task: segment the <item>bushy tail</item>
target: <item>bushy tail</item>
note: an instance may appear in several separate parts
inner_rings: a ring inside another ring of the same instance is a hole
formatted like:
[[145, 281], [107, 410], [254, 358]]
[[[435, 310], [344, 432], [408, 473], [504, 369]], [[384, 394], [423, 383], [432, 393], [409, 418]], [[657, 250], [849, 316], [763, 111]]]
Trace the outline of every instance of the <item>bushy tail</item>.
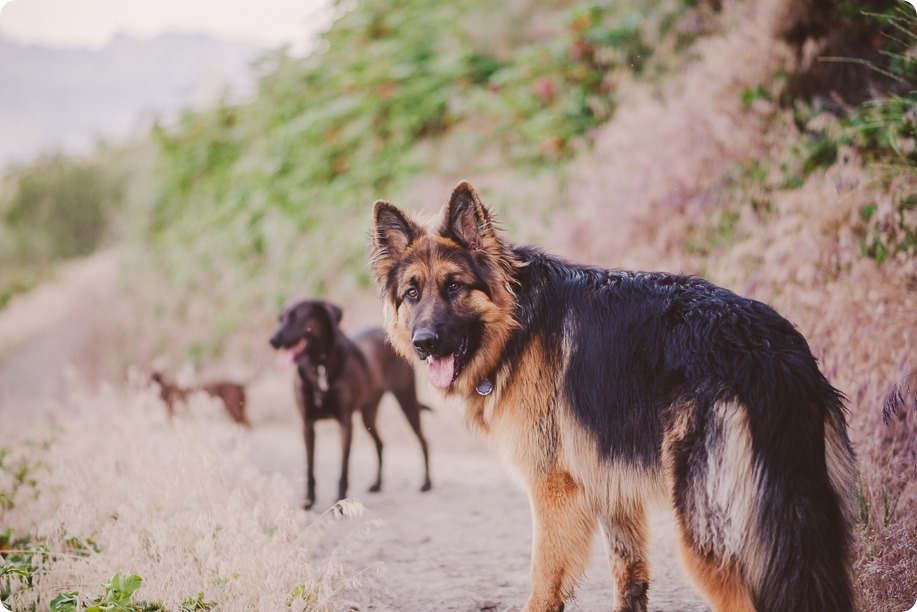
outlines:
[[855, 458], [847, 433], [841, 395], [818, 373], [809, 388], [780, 388], [761, 395], [771, 399], [767, 406], [760, 405], [749, 412], [758, 488], [756, 511], [758, 551], [753, 553], [758, 559], [746, 559], [745, 568], [754, 568], [748, 577], [755, 606], [758, 611], [824, 611], [841, 612], [855, 610], [851, 581], [850, 562], [855, 514], [854, 490], [857, 477]]

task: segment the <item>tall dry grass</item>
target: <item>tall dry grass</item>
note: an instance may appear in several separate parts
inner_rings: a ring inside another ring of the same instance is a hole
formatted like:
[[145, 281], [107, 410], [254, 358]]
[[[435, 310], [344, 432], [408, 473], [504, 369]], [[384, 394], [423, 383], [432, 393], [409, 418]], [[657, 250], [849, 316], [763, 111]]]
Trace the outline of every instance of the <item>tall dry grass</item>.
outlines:
[[[54, 424], [37, 425], [3, 419], [4, 445], [12, 450], [4, 460], [6, 466], [30, 465], [29, 479], [35, 484], [19, 486], [11, 506], [0, 511], [0, 524], [12, 529], [14, 538], [28, 537], [33, 545], [44, 544], [49, 552], [33, 577], [32, 587], [14, 581], [13, 609], [47, 609], [51, 600], [62, 592], [79, 591], [86, 601], [102, 593], [101, 585], [117, 573], [140, 575], [144, 580], [134, 599], [161, 603], [172, 611], [203, 592], [203, 601], [214, 602], [219, 610], [338, 610], [347, 606], [349, 593], [377, 579], [379, 568], [348, 568], [345, 542], [328, 541], [335, 516], [357, 516], [362, 508], [355, 500], [321, 516], [297, 509], [297, 499], [285, 479], [260, 472], [248, 448], [246, 433], [221, 417], [222, 407], [205, 396], [193, 396], [179, 423], [169, 422], [154, 390], [132, 385], [91, 389], [72, 384], [65, 404], [57, 407]], [[100, 552], [73, 550], [73, 537], [97, 543]], [[13, 469], [0, 471], [0, 491], [13, 491]], [[370, 529], [370, 523], [358, 523], [350, 531]]]

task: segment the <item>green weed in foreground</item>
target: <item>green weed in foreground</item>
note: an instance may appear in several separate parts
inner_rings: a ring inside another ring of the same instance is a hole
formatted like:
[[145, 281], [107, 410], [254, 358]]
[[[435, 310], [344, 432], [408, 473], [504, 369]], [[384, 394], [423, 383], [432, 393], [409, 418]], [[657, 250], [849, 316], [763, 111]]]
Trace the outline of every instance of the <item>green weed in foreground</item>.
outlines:
[[8, 528], [0, 534], [0, 601], [8, 602], [14, 599], [19, 592], [33, 588], [36, 581], [46, 574], [48, 563], [58, 556], [77, 557], [84, 557], [101, 552], [99, 547], [91, 538], [83, 538], [63, 533], [63, 550], [51, 551], [45, 542], [33, 539], [31, 535], [14, 534], [12, 529]]
[[90, 600], [83, 600], [77, 591], [66, 592], [53, 599], [50, 604], [50, 612], [76, 612], [80, 610], [86, 612], [120, 611], [127, 612], [164, 612], [166, 608], [160, 603], [154, 603], [142, 601], [132, 602], [134, 592], [139, 589], [142, 583], [142, 577], [135, 575], [125, 576], [118, 572], [107, 582], [102, 584], [105, 593]]

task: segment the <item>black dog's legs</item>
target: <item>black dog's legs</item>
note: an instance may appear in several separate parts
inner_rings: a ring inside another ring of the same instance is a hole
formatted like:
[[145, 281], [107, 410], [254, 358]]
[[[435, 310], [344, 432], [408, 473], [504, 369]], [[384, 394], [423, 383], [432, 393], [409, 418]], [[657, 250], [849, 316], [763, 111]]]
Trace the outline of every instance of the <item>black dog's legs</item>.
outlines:
[[429, 471], [429, 455], [427, 442], [422, 432], [420, 419], [421, 405], [418, 401], [414, 389], [393, 391], [412, 429], [416, 435], [420, 443], [422, 449], [424, 462], [424, 482], [421, 488], [422, 492], [429, 491], [432, 487]]
[[303, 504], [305, 509], [310, 509], [315, 501], [314, 454], [315, 456], [315, 436], [314, 421], [310, 420], [306, 420], [304, 424], [304, 433], [306, 453], [307, 490], [305, 499]]
[[369, 492], [380, 492], [382, 485], [382, 463], [383, 443], [375, 427], [375, 416], [378, 406], [376, 405], [365, 405], [361, 411], [364, 424], [375, 444], [377, 453], [378, 463], [378, 469], [376, 482], [370, 487]]
[[338, 500], [346, 498], [347, 491], [349, 484], [349, 458], [351, 449], [352, 437], [352, 415], [348, 413], [342, 416], [340, 425], [341, 429], [342, 455], [341, 477], [339, 483], [339, 489]]

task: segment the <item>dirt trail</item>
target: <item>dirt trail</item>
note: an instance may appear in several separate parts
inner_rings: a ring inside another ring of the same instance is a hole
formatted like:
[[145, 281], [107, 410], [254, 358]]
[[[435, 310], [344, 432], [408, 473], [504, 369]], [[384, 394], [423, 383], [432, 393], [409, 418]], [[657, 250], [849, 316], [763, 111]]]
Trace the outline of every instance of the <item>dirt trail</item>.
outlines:
[[[424, 427], [431, 446], [434, 490], [420, 494], [421, 460], [419, 446], [395, 403], [386, 398], [380, 411], [379, 430], [385, 443], [383, 492], [376, 494], [365, 493], [375, 472], [374, 450], [367, 432], [357, 428], [351, 460], [351, 496], [359, 498], [369, 510], [360, 524], [370, 526], [362, 536], [360, 527], [345, 522], [335, 527], [339, 534], [328, 539], [331, 544], [348, 534], [351, 538], [346, 557], [354, 569], [368, 568], [371, 574], [379, 561], [385, 565], [385, 580], [361, 594], [353, 594], [364, 610], [427, 611], [520, 610], [529, 592], [529, 558], [531, 547], [531, 521], [526, 493], [510, 479], [493, 451], [487, 449], [463, 429], [455, 406], [438, 406], [433, 414], [424, 414]], [[697, 611], [710, 609], [688, 584], [676, 560], [674, 522], [665, 512], [651, 514], [651, 562], [653, 583], [650, 598], [652, 611]], [[296, 492], [304, 491], [304, 454], [297, 427], [258, 426], [253, 433], [254, 452], [265, 470], [279, 472], [296, 484]], [[595, 539], [592, 560], [574, 601], [568, 604], [567, 611], [611, 610], [614, 592], [602, 541]], [[338, 429], [334, 423], [321, 423], [317, 435], [318, 512], [323, 511], [334, 500], [340, 460]]]
[[54, 279], [25, 294], [15, 296], [0, 313], [0, 415], [45, 415], [50, 403], [62, 392], [65, 372], [69, 367], [88, 366], [87, 358], [95, 348], [91, 346], [91, 325], [106, 309], [106, 301], [113, 293], [120, 257], [117, 251], [104, 251], [62, 267]]
[[[380, 411], [378, 427], [385, 443], [384, 491], [366, 495], [376, 465], [369, 435], [360, 427], [356, 429], [351, 468], [351, 495], [362, 500], [369, 511], [361, 520], [333, 524], [334, 534], [322, 540], [342, 551], [348, 566], [374, 577], [384, 565], [384, 577], [367, 580], [365, 589], [351, 593], [362, 609], [409, 611], [517, 610], [528, 594], [531, 526], [527, 497], [508, 477], [495, 455], [462, 427], [457, 406], [441, 404], [423, 388], [426, 403], [437, 407], [424, 415], [424, 427], [431, 447], [434, 490], [421, 495], [421, 457], [419, 447], [395, 402], [386, 398]], [[13, 301], [0, 315], [0, 431], [18, 418], [36, 418], [49, 415], [62, 391], [63, 372], [69, 365], [80, 366], [92, 352], [91, 323], [112, 297], [118, 258], [104, 253], [65, 268], [53, 282]], [[251, 411], [255, 425], [250, 436], [252, 459], [261, 471], [289, 479], [298, 495], [304, 490], [304, 450], [292, 397], [291, 372], [273, 373], [253, 383]], [[673, 522], [663, 515], [653, 515], [651, 609], [656, 610], [704, 610], [709, 609], [686, 583], [675, 559]], [[334, 499], [340, 463], [339, 433], [335, 423], [319, 423], [317, 439], [318, 512], [326, 509]], [[568, 610], [606, 610], [611, 608], [612, 588], [602, 543], [597, 540], [590, 569]], [[318, 555], [328, 555], [331, 550], [317, 550]]]

